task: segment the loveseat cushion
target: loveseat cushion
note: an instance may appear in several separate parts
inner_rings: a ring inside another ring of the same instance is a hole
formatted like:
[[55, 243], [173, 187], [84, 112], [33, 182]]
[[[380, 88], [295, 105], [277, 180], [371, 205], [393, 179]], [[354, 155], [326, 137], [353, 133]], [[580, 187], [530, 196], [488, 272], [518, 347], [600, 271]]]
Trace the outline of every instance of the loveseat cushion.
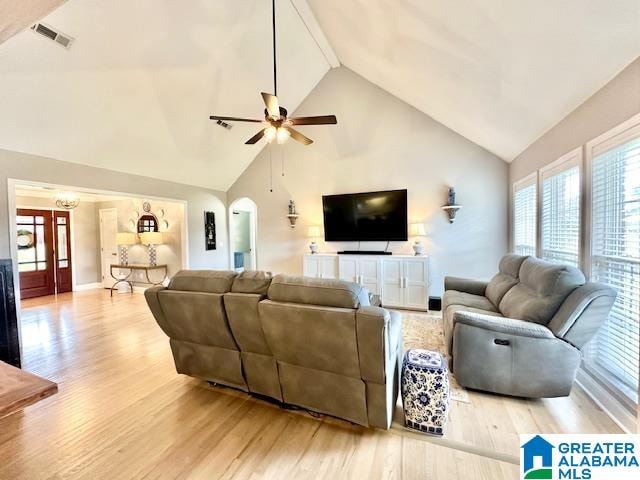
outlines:
[[233, 281], [237, 274], [236, 272], [230, 271], [202, 270], [181, 270], [174, 275], [168, 286], [169, 290], [215, 293], [225, 293], [230, 291], [232, 286]]
[[370, 305], [367, 289], [359, 284], [340, 280], [325, 279], [278, 274], [274, 277], [268, 290], [268, 298], [273, 301], [347, 308], [357, 308]]
[[446, 311], [447, 308], [452, 305], [457, 305], [497, 312], [497, 308], [484, 296], [467, 293], [454, 290], [447, 290], [443, 296], [443, 311]]
[[519, 271], [523, 262], [528, 257], [514, 254], [509, 254], [502, 257], [499, 263], [499, 271], [490, 281], [487, 286], [485, 293], [486, 297], [490, 300], [493, 305], [498, 306], [504, 295], [519, 282]]
[[520, 282], [509, 290], [502, 299], [499, 305], [500, 312], [507, 317], [525, 320], [545, 325], [549, 322], [567, 296], [575, 289], [585, 283], [585, 278], [581, 271], [574, 267], [549, 262], [532, 257], [528, 257], [523, 262], [519, 272]]
[[273, 278], [271, 272], [259, 271], [244, 271], [236, 276], [230, 291], [234, 293], [257, 294], [266, 295], [269, 287]]

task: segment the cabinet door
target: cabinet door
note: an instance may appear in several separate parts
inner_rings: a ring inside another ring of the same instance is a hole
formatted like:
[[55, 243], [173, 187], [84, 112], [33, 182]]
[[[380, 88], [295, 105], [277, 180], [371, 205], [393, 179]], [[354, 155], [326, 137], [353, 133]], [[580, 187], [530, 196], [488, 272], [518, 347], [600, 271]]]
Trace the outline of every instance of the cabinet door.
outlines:
[[403, 259], [405, 283], [404, 293], [405, 297], [404, 306], [408, 308], [423, 309], [427, 309], [428, 301], [428, 270], [426, 258], [418, 258], [414, 259]]
[[403, 297], [402, 278], [404, 275], [402, 259], [396, 258], [382, 258], [382, 306], [394, 306], [399, 307], [403, 305], [404, 301]]
[[358, 283], [358, 261], [357, 257], [343, 256], [339, 256], [339, 279]]
[[362, 256], [358, 262], [358, 274], [360, 277], [360, 283], [368, 289], [371, 294], [380, 294], [380, 260], [376, 257], [370, 257]]
[[320, 268], [320, 274], [321, 278], [330, 279], [334, 279], [338, 278], [338, 258], [334, 256], [324, 256], [319, 258]]
[[319, 277], [321, 272], [320, 269], [320, 262], [319, 258], [313, 255], [305, 255], [303, 259], [303, 275], [310, 277]]

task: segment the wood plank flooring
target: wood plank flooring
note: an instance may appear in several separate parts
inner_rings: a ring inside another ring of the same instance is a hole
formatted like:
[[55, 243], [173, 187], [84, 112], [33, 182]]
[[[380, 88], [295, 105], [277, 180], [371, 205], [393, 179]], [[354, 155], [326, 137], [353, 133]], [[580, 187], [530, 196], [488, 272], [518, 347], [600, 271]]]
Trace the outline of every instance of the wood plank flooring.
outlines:
[[[303, 412], [290, 412], [231, 389], [212, 388], [200, 381], [176, 374], [167, 340], [149, 313], [142, 295], [116, 295], [110, 300], [108, 291], [96, 290], [23, 301], [22, 328], [25, 369], [58, 383], [59, 393], [0, 421], [0, 479], [125, 479], [134, 478], [253, 479], [360, 478], [375, 479], [517, 479], [517, 465], [468, 451], [500, 452], [514, 457], [518, 454], [517, 432], [619, 432], [618, 428], [578, 390], [566, 399], [528, 401], [470, 392], [471, 404], [453, 403], [452, 420], [444, 443], [435, 443], [397, 432], [366, 429], [332, 418], [314, 418]], [[469, 448], [448, 448], [460, 444]]]

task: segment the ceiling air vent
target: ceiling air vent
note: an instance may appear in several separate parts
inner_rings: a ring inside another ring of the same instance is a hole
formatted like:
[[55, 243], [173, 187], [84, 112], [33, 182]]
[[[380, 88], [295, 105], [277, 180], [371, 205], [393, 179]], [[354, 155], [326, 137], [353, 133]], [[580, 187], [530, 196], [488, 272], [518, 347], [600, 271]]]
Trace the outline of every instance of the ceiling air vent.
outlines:
[[41, 23], [37, 23], [30, 28], [37, 33], [57, 43], [63, 47], [68, 49], [73, 42], [73, 38], [59, 31], [48, 25]]
[[218, 125], [226, 129], [230, 130], [232, 127], [232, 125], [226, 122], [221, 120], [217, 120], [216, 123]]

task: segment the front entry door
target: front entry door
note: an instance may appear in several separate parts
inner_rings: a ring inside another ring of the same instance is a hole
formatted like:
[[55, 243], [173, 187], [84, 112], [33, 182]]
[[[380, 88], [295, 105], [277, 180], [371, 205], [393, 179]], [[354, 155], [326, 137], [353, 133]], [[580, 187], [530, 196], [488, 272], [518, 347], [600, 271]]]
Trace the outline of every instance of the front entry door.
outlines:
[[54, 260], [53, 245], [52, 212], [40, 210], [18, 209], [17, 214], [18, 272], [19, 270], [21, 298], [24, 299], [39, 296], [55, 294]]
[[70, 246], [70, 217], [68, 211], [54, 211], [53, 216], [54, 231], [56, 282], [56, 289], [57, 293], [72, 292], [71, 244]]

